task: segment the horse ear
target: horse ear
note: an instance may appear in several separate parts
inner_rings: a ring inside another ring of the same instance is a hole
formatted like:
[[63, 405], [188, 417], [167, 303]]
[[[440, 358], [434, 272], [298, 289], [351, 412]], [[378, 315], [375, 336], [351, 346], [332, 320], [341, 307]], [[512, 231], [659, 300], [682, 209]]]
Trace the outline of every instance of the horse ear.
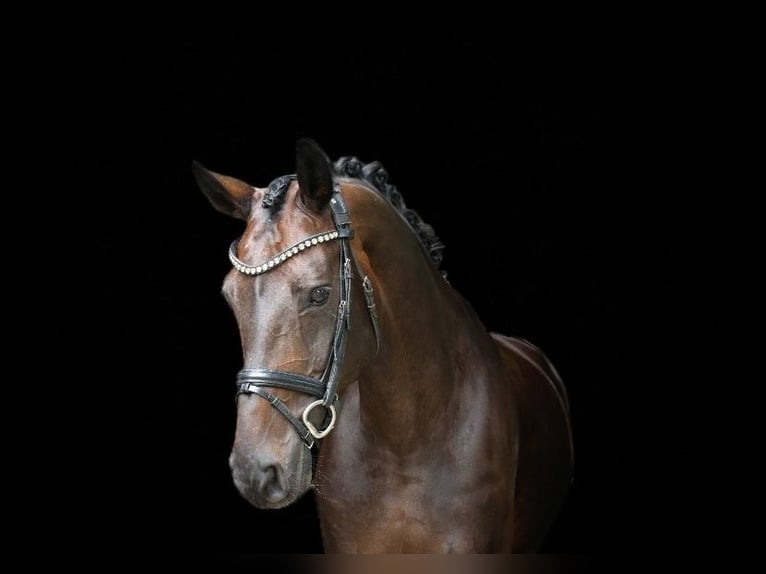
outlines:
[[209, 170], [197, 161], [192, 161], [192, 170], [194, 177], [199, 187], [215, 209], [222, 213], [238, 219], [247, 220], [250, 210], [254, 188], [243, 181], [235, 178], [219, 174]]
[[296, 169], [301, 199], [308, 208], [316, 212], [323, 210], [332, 197], [333, 189], [332, 165], [330, 159], [314, 140], [307, 138], [302, 138], [296, 141]]

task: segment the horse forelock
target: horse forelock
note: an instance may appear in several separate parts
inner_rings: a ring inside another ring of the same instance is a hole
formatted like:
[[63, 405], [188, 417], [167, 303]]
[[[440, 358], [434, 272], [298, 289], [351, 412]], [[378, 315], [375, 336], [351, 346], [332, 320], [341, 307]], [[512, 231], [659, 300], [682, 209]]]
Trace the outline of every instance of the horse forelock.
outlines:
[[284, 203], [286, 193], [289, 187], [289, 183], [295, 177], [292, 175], [285, 175], [274, 179], [269, 185], [263, 196], [262, 202], [261, 204], [263, 208], [269, 209], [273, 212], [279, 211]]

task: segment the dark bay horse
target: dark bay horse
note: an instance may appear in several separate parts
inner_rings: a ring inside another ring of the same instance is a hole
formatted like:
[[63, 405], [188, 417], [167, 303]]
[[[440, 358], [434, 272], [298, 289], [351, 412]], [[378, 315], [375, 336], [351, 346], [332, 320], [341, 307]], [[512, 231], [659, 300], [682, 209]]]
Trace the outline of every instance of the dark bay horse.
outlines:
[[229, 462], [234, 483], [243, 497], [258, 508], [278, 509], [315, 489], [323, 547], [327, 553], [494, 553], [537, 552], [568, 495], [573, 469], [573, 452], [567, 393], [557, 372], [539, 348], [522, 339], [487, 331], [470, 304], [452, 287], [440, 270], [443, 247], [430, 226], [406, 205], [379, 162], [364, 164], [354, 157], [343, 157], [333, 163], [313, 139], [300, 139], [296, 146], [296, 174], [278, 177], [263, 189], [192, 163], [195, 179], [216, 210], [247, 222], [243, 234], [230, 248], [231, 269], [221, 289], [235, 316], [242, 344], [243, 366], [236, 379], [237, 424]]

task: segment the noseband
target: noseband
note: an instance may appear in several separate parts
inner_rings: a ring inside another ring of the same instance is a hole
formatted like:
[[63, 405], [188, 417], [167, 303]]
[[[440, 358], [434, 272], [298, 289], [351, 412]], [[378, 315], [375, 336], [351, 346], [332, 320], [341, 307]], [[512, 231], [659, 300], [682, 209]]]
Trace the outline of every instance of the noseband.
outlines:
[[[236, 376], [237, 397], [241, 394], [255, 394], [269, 401], [296, 429], [305, 446], [311, 450], [317, 440], [323, 438], [334, 428], [337, 416], [335, 405], [339, 398], [337, 392], [341, 367], [345, 354], [348, 333], [350, 329], [351, 291], [353, 276], [352, 264], [360, 269], [352, 253], [349, 241], [353, 234], [349, 212], [340, 192], [340, 186], [335, 184], [330, 204], [335, 229], [307, 237], [259, 265], [251, 266], [238, 259], [236, 255], [238, 241], [233, 242], [229, 249], [229, 257], [234, 268], [241, 273], [251, 276], [263, 274], [305, 250], [328, 241], [340, 240], [340, 297], [333, 340], [329, 356], [321, 378], [316, 378], [302, 374], [282, 370], [242, 368]], [[263, 387], [285, 388], [311, 395], [317, 399], [308, 405], [299, 419], [290, 411], [283, 401]], [[372, 283], [365, 274], [362, 284], [370, 317], [372, 321], [378, 346], [380, 337]], [[329, 422], [326, 415], [324, 428], [318, 429], [309, 419], [310, 412], [320, 405], [329, 412]], [[271, 193], [284, 191], [295, 176], [283, 176], [273, 181], [269, 189]]]

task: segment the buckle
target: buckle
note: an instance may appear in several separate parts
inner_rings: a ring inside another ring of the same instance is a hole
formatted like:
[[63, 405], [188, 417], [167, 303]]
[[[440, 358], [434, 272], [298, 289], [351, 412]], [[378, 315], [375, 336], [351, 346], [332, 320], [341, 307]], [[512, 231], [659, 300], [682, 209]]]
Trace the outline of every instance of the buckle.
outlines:
[[[312, 436], [316, 439], [320, 439], [326, 436], [334, 428], [337, 416], [336, 410], [334, 405], [325, 406], [322, 400], [316, 400], [307, 406], [302, 415], [302, 419]], [[308, 419], [310, 412], [319, 405], [330, 411], [331, 419], [328, 425], [322, 430], [318, 430]]]

